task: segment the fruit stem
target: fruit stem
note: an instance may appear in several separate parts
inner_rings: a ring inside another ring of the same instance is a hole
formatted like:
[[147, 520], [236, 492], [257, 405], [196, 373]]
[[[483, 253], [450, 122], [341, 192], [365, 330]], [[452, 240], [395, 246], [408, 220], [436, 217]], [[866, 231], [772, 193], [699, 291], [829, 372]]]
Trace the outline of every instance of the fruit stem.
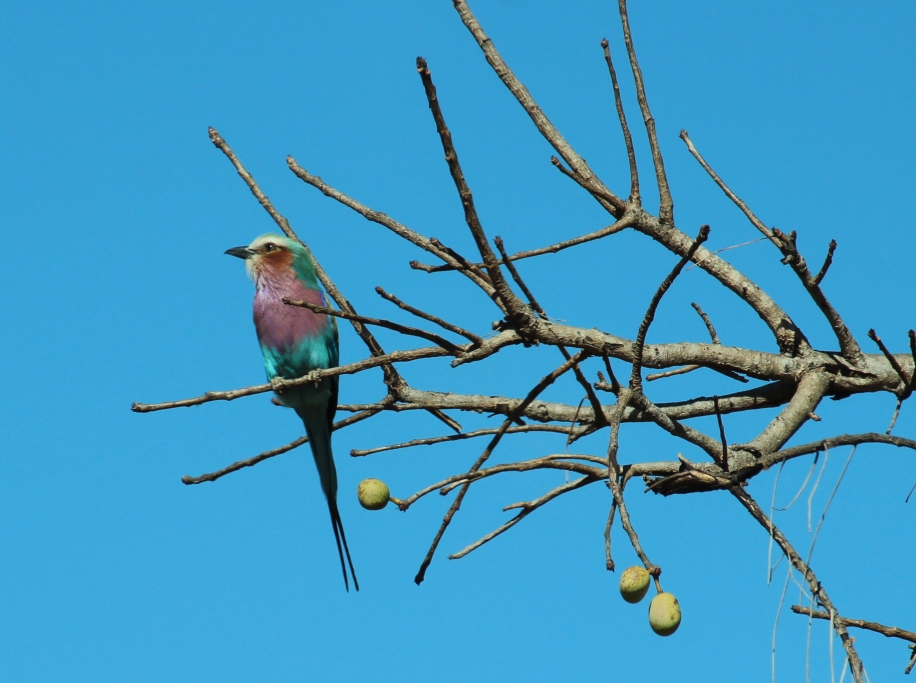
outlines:
[[662, 589], [658, 576], [654, 576], [654, 581], [657, 592], [660, 594], [664, 592]]

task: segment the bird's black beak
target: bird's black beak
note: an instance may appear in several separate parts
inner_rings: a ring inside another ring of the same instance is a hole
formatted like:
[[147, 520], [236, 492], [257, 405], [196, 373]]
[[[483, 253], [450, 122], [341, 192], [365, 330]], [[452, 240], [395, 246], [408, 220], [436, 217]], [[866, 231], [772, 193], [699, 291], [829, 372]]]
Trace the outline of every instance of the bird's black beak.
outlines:
[[241, 247], [236, 247], [226, 250], [225, 254], [231, 255], [246, 260], [254, 256], [256, 252], [245, 246], [239, 246]]

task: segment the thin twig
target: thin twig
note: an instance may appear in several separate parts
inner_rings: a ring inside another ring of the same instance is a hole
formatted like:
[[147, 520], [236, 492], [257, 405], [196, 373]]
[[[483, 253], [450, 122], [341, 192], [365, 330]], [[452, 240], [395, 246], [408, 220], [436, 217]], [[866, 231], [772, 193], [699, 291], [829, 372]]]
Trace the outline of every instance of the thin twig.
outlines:
[[702, 155], [698, 151], [686, 130], [681, 130], [679, 137], [684, 141], [689, 151], [713, 180], [723, 191], [728, 197], [745, 215], [752, 224], [767, 238], [774, 242], [773, 235], [769, 228], [752, 212], [745, 202], [738, 197], [724, 182], [705, 160]]
[[[500, 464], [470, 472], [464, 472], [450, 476], [436, 483], [427, 486], [397, 503], [400, 509], [408, 509], [420, 499], [436, 492], [443, 496], [464, 485], [509, 472], [527, 472], [537, 470], [552, 470], [570, 472], [594, 477], [596, 481], [607, 479], [606, 459], [591, 455], [562, 453], [541, 456], [528, 460]], [[595, 463], [590, 465], [585, 463]]]
[[[555, 156], [551, 156], [550, 161], [559, 171], [572, 180], [594, 197], [597, 201], [607, 208], [611, 202], [611, 198], [616, 197], [602, 186], [591, 183], [584, 177], [580, 175], [574, 170], [566, 167], [560, 159]], [[629, 210], [621, 216], [622, 220], [632, 213]], [[608, 210], [614, 215], [614, 211]]]
[[[199, 484], [205, 482], [212, 482], [226, 475], [244, 468], [253, 466], [265, 460], [290, 451], [303, 445], [309, 441], [308, 437], [304, 436], [278, 448], [267, 451], [248, 459], [236, 462], [220, 470], [194, 477], [186, 475], [181, 478], [182, 482], [187, 485]], [[371, 417], [381, 411], [381, 408], [364, 411], [346, 418], [335, 423], [332, 428], [333, 432]], [[382, 402], [393, 400], [389, 395]]]
[[662, 298], [686, 264], [694, 255], [698, 247], [709, 237], [709, 225], [703, 225], [688, 251], [682, 257], [656, 291], [641, 323], [634, 344], [634, 359], [629, 387], [636, 392], [642, 392], [642, 363], [646, 334], [653, 320], [658, 306]]
[[759, 463], [763, 468], [768, 468], [780, 462], [831, 448], [856, 445], [867, 443], [878, 443], [916, 450], [916, 440], [907, 439], [902, 437], [888, 435], [880, 433], [870, 432], [871, 433], [846, 434], [780, 450], [760, 459]]
[[518, 79], [502, 58], [491, 39], [484, 31], [465, 0], [453, 0], [453, 4], [464, 24], [480, 47], [487, 61], [529, 116], [537, 128], [548, 142], [575, 172], [593, 187], [603, 190], [607, 199], [599, 199], [603, 206], [618, 219], [626, 210], [626, 202], [612, 193], [603, 184], [582, 157], [578, 155], [551, 122], [523, 84]]
[[[435, 437], [415, 439], [410, 441], [368, 449], [352, 449], [349, 454], [354, 457], [360, 457], [388, 451], [424, 445], [432, 445], [445, 442], [458, 441], [495, 434], [499, 428], [492, 428]], [[508, 434], [539, 432], [545, 432], [565, 434], [570, 434], [575, 431], [573, 427], [557, 425], [527, 425], [511, 427], [506, 430]]]
[[[614, 223], [596, 231], [547, 246], [530, 250], [517, 252], [508, 256], [509, 261], [515, 261], [552, 253], [556, 253], [567, 248], [590, 242], [617, 233], [630, 226], [631, 218], [624, 217]], [[414, 269], [430, 273], [450, 271], [456, 269], [448, 265], [433, 266], [412, 261], [410, 265]], [[503, 266], [507, 261], [502, 259], [496, 263]], [[482, 268], [484, 264], [470, 264], [477, 267]]]
[[[584, 349], [549, 374], [542, 378], [521, 403], [514, 409], [503, 423], [486, 448], [469, 470], [469, 475], [479, 470], [489, 457], [513, 422], [523, 413], [525, 409], [539, 394], [573, 366], [589, 355]], [[430, 564], [440, 541], [452, 518], [458, 510], [470, 486], [470, 482], [466, 482], [462, 487], [455, 500], [443, 519], [442, 523], [414, 579], [418, 586], [424, 581], [426, 571]], [[416, 498], [411, 497], [401, 503], [400, 508], [405, 511]]]
[[[611, 434], [607, 456], [608, 460], [608, 481], [613, 497], [612, 508], [615, 504], [619, 510], [621, 523], [628, 536], [632, 546], [648, 572], [654, 577], [658, 587], [658, 578], [662, 571], [660, 567], [652, 562], [642, 548], [639, 538], [630, 518], [623, 494], [623, 488], [617, 478], [620, 469], [616, 459], [619, 447], [619, 433], [620, 419], [629, 401], [634, 395], [630, 389], [621, 389], [618, 399], [617, 406], [611, 422]], [[611, 571], [614, 567], [613, 560], [608, 556], [609, 546], [606, 550], [606, 563]]]
[[628, 157], [631, 182], [631, 188], [628, 201], [636, 205], [641, 205], [638, 173], [635, 152], [622, 101], [616, 73], [612, 60], [607, 39], [600, 41], [611, 80], [615, 99], [615, 103], [619, 121], [624, 138]]
[[692, 302], [691, 305], [701, 318], [706, 326], [711, 339], [712, 343], [719, 346], [721, 343], [714, 327], [709, 317], [701, 307], [696, 302]]
[[487, 273], [497, 294], [507, 309], [513, 313], [520, 312], [525, 306], [512, 291], [505, 280], [485, 234], [475, 207], [471, 191], [465, 179], [452, 139], [451, 134], [445, 122], [427, 63], [422, 57], [417, 57], [417, 66], [444, 151], [449, 170], [459, 194], [465, 214], [465, 220], [477, 245]]
[[547, 318], [545, 311], [536, 300], [533, 294], [521, 277], [515, 266], [510, 259], [505, 249], [504, 243], [501, 236], [495, 236], [494, 241], [502, 258], [500, 262], [505, 264], [513, 279], [522, 291], [527, 299], [531, 308], [543, 318]]
[[442, 347], [450, 353], [457, 356], [461, 354], [463, 350], [452, 342], [436, 334], [383, 319], [373, 318], [339, 311], [307, 302], [283, 297], [283, 303], [291, 306], [305, 308], [314, 312], [356, 321], [364, 324], [378, 326], [398, 332], [405, 335], [419, 337], [432, 342]]
[[449, 253], [435, 245], [432, 240], [421, 235], [383, 213], [373, 210], [324, 182], [320, 177], [311, 174], [297, 163], [293, 156], [288, 156], [287, 161], [288, 166], [295, 175], [324, 194], [363, 216], [368, 220], [383, 226], [414, 245], [439, 258], [454, 269], [464, 274], [486, 293], [491, 299], [495, 294], [492, 285], [473, 272], [467, 270]]
[[[455, 259], [461, 265], [462, 269], [473, 273], [492, 286], [492, 282], [488, 274], [484, 270], [486, 265], [479, 265], [470, 261], [454, 249], [444, 244], [440, 239], [434, 237], [429, 239], [433, 245], [447, 253]], [[413, 261], [411, 265], [413, 268]]]
[[646, 381], [652, 381], [682, 374], [686, 374], [693, 371], [704, 368], [712, 370], [741, 383], [749, 383], [748, 379], [730, 370], [713, 366], [704, 366], [692, 364], [668, 371], [660, 373], [653, 373], [646, 376]]
[[665, 171], [663, 159], [656, 133], [654, 117], [652, 117], [645, 91], [645, 86], [633, 43], [628, 17], [626, 0], [618, 0], [618, 4], [625, 42], [636, 88], [637, 100], [644, 120], [654, 165], [660, 200], [659, 217], [662, 223], [670, 225], [674, 224], [673, 202]]
[[396, 351], [382, 356], [370, 357], [358, 362], [332, 368], [315, 370], [303, 377], [291, 380], [276, 379], [271, 383], [251, 386], [240, 389], [225, 391], [212, 391], [198, 397], [154, 404], [133, 403], [131, 411], [143, 413], [175, 408], [197, 406], [208, 402], [220, 400], [230, 401], [241, 397], [274, 391], [281, 391], [286, 388], [320, 381], [323, 378], [348, 374], [354, 374], [364, 370], [397, 362], [405, 362], [418, 359], [438, 357], [450, 355], [443, 347], [425, 347], [406, 351]]
[[653, 373], [646, 376], [646, 381], [653, 381], [683, 374], [687, 374], [694, 371], [702, 368], [703, 366], [693, 364], [660, 373]]
[[604, 533], [606, 562], [606, 569], [609, 571], [615, 571], [615, 564], [613, 560], [611, 551], [612, 535], [611, 533], [614, 519], [617, 507], [616, 498], [612, 498], [612, 503], [610, 507]]
[[515, 525], [537, 509], [558, 497], [564, 494], [581, 488], [598, 480], [589, 476], [585, 476], [557, 487], [537, 499], [522, 503], [517, 503], [507, 506], [504, 510], [523, 508], [517, 515], [491, 532], [457, 552], [447, 557], [451, 560], [460, 559], [503, 533]]
[[438, 317], [423, 311], [407, 304], [395, 296], [386, 292], [383, 288], [379, 286], [374, 289], [381, 297], [394, 304], [400, 308], [418, 317], [434, 323], [447, 330], [462, 336], [468, 339], [473, 343], [479, 345], [483, 344], [483, 338], [458, 326], [448, 322]]
[[[887, 360], [899, 377], [902, 383], [903, 387], [898, 395], [902, 395], [910, 387], [911, 379], [907, 377], [906, 373], [903, 369], [896, 357], [892, 354], [875, 331], [874, 328], [868, 330], [867, 336], [874, 341], [884, 355]], [[916, 377], [916, 371], [913, 376]]]
[[834, 253], [837, 247], [837, 243], [835, 240], [831, 240], [828, 247], [828, 251], [823, 264], [820, 270], [814, 279], [815, 285], [820, 285], [832, 263]]
[[727, 472], [729, 468], [728, 457], [728, 449], [725, 431], [724, 424], [719, 406], [718, 396], [714, 396], [714, 403], [716, 410], [716, 414], [720, 435], [722, 450], [720, 465], [723, 470]]
[[[846, 626], [859, 628], [876, 632], [890, 638], [897, 638], [911, 642], [916, 643], [916, 633], [892, 626], [886, 626], [876, 622], [838, 616], [833, 618], [841, 622]], [[818, 619], [830, 620], [830, 615], [824, 612], [797, 605], [791, 606], [792, 611], [798, 614], [807, 616]]]

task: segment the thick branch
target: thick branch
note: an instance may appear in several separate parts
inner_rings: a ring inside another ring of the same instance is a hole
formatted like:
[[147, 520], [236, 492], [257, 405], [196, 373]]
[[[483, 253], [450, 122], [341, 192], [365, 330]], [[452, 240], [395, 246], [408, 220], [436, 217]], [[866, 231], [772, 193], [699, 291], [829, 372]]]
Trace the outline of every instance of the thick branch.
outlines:
[[825, 372], [813, 372], [803, 376], [794, 395], [782, 412], [752, 441], [740, 447], [759, 455], [767, 455], [780, 449], [810, 417], [830, 386], [830, 378]]

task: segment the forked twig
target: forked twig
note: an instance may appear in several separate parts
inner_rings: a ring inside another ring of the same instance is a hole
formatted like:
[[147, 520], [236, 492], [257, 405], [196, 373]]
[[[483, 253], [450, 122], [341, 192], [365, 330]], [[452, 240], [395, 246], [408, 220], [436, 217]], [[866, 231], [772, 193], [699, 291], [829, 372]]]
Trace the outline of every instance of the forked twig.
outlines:
[[[588, 355], [587, 351], [583, 350], [541, 379], [538, 383], [508, 416], [483, 452], [469, 470], [468, 474], [472, 474], [480, 469], [490, 456], [514, 421], [522, 414], [527, 406], [545, 389], [552, 384], [562, 375]], [[419, 586], [424, 579], [426, 571], [430, 564], [443, 535], [454, 515], [458, 510], [470, 486], [470, 481], [462, 486], [460, 491], [445, 517], [422, 563], [414, 580]], [[415, 498], [405, 499], [400, 506], [402, 510], [406, 510]]]
[[635, 83], [638, 103], [643, 116], [656, 175], [656, 179], [660, 197], [659, 218], [663, 224], [674, 224], [673, 201], [665, 171], [663, 159], [657, 137], [654, 118], [652, 117], [645, 91], [645, 86], [633, 43], [629, 22], [626, 0], [618, 0], [618, 4], [626, 47]]

